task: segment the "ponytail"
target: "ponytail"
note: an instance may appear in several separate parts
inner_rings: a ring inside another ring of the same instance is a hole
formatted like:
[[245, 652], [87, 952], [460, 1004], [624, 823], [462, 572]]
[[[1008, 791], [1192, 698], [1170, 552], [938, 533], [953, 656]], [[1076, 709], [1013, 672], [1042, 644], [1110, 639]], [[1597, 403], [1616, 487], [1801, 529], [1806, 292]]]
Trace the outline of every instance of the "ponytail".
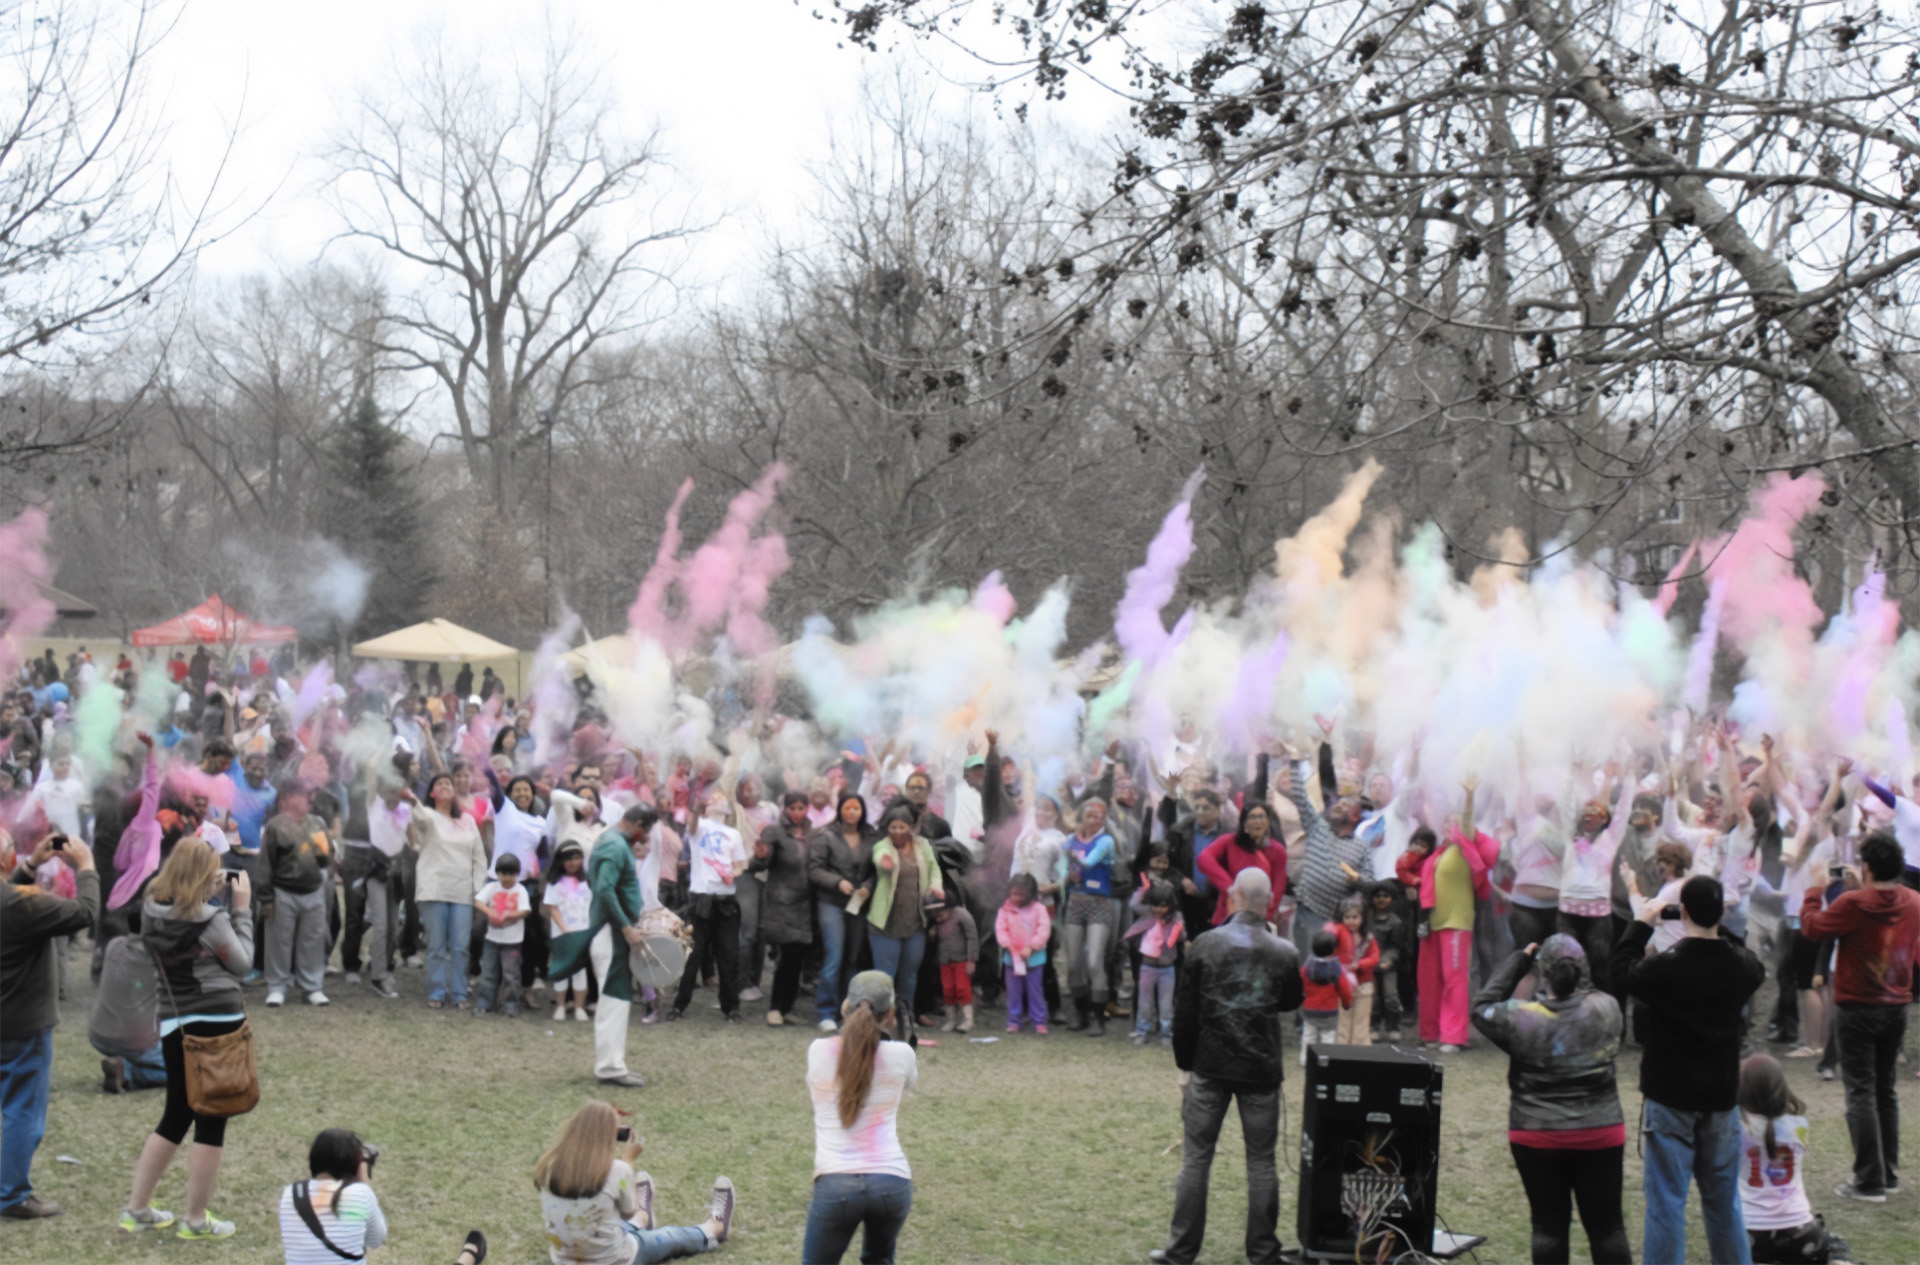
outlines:
[[870, 1003], [863, 1001], [851, 1007], [844, 1024], [836, 1075], [838, 1087], [838, 1110], [843, 1127], [851, 1128], [870, 1092], [882, 1035], [879, 1023]]

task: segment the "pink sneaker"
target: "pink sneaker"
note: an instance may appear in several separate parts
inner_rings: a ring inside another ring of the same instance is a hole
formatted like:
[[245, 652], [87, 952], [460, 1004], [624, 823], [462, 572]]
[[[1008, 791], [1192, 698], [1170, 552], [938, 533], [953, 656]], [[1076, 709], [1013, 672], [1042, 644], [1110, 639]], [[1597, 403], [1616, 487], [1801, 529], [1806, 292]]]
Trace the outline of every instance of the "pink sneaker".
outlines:
[[1035, 1035], [1044, 1036], [1049, 1035], [1048, 1026], [1043, 1023], [1037, 1023], [1034, 1030]]
[[1018, 1022], [1008, 1021], [1005, 1031], [1009, 1034], [1017, 1034], [1020, 1030], [1021, 1026]]

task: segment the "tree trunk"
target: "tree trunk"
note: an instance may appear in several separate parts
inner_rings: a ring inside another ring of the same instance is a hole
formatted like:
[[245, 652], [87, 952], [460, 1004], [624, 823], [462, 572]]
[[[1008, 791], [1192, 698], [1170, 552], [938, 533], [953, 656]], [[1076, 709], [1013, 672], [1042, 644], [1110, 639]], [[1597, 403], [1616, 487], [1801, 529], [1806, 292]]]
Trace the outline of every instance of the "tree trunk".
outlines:
[[[1920, 463], [1857, 368], [1840, 353], [1833, 330], [1821, 326], [1815, 311], [1800, 302], [1801, 294], [1786, 264], [1759, 246], [1698, 176], [1653, 176], [1654, 183], [1671, 200], [1674, 211], [1697, 226], [1713, 251], [1737, 271], [1754, 296], [1758, 316], [1774, 320], [1786, 333], [1805, 366], [1801, 379], [1826, 401], [1838, 420], [1864, 448], [1887, 448], [1872, 465], [1899, 502], [1902, 519], [1920, 512]], [[1511, 10], [1540, 38], [1562, 70], [1570, 77], [1572, 91], [1611, 131], [1615, 140], [1635, 162], [1650, 168], [1676, 168], [1688, 165], [1659, 143], [1654, 125], [1622, 104], [1565, 22], [1542, 0], [1509, 0]]]

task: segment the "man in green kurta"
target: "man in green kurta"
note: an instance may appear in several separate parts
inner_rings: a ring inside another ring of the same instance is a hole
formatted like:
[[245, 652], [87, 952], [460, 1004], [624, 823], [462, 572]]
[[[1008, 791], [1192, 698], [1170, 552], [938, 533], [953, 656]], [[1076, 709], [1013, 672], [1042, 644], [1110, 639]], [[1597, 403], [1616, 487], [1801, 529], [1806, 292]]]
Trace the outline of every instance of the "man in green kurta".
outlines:
[[595, 1073], [600, 1082], [636, 1088], [644, 1086], [645, 1080], [625, 1066], [625, 1047], [633, 989], [628, 950], [643, 937], [637, 924], [643, 905], [632, 845], [646, 835], [653, 813], [637, 804], [597, 839], [586, 864], [592, 900], [588, 930], [559, 936], [550, 943], [548, 979], [562, 981], [590, 959], [599, 985], [599, 999], [595, 1015]]

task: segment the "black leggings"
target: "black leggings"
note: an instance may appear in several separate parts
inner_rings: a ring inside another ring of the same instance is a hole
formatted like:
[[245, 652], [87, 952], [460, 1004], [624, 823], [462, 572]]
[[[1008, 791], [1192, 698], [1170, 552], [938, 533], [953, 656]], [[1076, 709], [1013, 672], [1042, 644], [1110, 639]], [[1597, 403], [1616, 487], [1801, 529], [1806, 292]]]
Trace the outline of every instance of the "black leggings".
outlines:
[[166, 1074], [165, 1101], [162, 1119], [153, 1132], [176, 1146], [183, 1142], [191, 1125], [195, 1143], [216, 1148], [223, 1146], [226, 1117], [197, 1116], [189, 1106], [184, 1069], [183, 1032], [199, 1037], [213, 1037], [237, 1031], [243, 1021], [189, 1022], [164, 1037], [161, 1043]]
[[773, 979], [770, 1009], [779, 1012], [784, 1016], [792, 1012], [799, 990], [799, 982], [809, 949], [809, 944], [794, 943], [777, 945], [778, 959]]
[[1509, 1143], [1530, 1204], [1532, 1227], [1532, 1260], [1538, 1265], [1564, 1265], [1571, 1260], [1570, 1233], [1573, 1200], [1578, 1199], [1580, 1217], [1587, 1234], [1594, 1265], [1632, 1265], [1632, 1254], [1621, 1211], [1624, 1145], [1595, 1150], [1547, 1149]]

